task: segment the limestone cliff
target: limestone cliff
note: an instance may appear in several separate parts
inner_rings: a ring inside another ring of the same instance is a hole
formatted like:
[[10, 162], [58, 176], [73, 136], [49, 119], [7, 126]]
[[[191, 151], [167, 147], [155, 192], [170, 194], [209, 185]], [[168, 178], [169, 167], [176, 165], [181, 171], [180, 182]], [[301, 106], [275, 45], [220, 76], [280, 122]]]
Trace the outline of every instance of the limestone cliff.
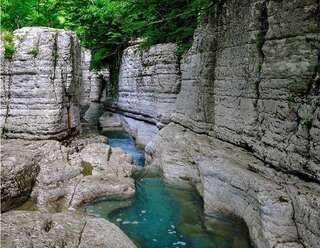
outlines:
[[63, 138], [78, 130], [79, 126], [79, 98], [81, 71], [80, 72], [81, 57], [79, 41], [74, 33], [69, 31], [38, 27], [24, 28], [15, 31], [13, 41], [15, 49], [12, 59], [4, 58], [4, 51], [3, 42], [1, 42], [1, 127], [5, 136], [9, 137], [30, 138], [34, 139]]
[[181, 63], [182, 78], [181, 85], [181, 92], [178, 96], [176, 111], [173, 117], [173, 121], [181, 124], [198, 133], [205, 133], [231, 143], [244, 147], [252, 152], [262, 160], [278, 169], [320, 182], [320, 90], [320, 76], [319, 72], [320, 50], [319, 4], [316, 0], [310, 1], [267, 1], [253, 0], [239, 1], [218, 1], [208, 26], [198, 29], [193, 46]]
[[176, 95], [179, 90], [180, 79], [179, 74], [179, 61], [176, 52], [177, 48], [175, 44], [160, 44], [151, 47], [144, 51], [140, 49], [138, 45], [127, 48], [123, 54], [119, 77], [119, 98], [116, 106], [127, 115], [136, 118], [157, 124], [169, 123], [170, 115], [174, 109], [176, 97]]
[[177, 96], [176, 107], [171, 119], [172, 123], [164, 127], [146, 149], [149, 166], [159, 167], [163, 173], [164, 178], [171, 183], [192, 183], [203, 196], [206, 213], [210, 215], [216, 212], [230, 213], [242, 217], [248, 225], [253, 242], [256, 247], [308, 247], [315, 248], [320, 246], [320, 184], [320, 73], [319, 69], [320, 57], [320, 39], [319, 0], [294, 0], [290, 1], [268, 0], [217, 0], [211, 12], [208, 23], [197, 30], [192, 47], [181, 61], [181, 91]]

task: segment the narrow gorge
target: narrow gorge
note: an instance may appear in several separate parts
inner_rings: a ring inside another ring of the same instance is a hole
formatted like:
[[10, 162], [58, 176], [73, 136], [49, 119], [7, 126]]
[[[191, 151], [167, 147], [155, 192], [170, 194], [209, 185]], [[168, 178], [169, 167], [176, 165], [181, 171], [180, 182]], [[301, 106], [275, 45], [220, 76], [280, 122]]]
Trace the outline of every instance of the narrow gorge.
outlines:
[[105, 62], [100, 69], [92, 69], [96, 59], [94, 51], [84, 47], [74, 31], [45, 27], [24, 27], [13, 31], [14, 54], [9, 58], [7, 54], [8, 40], [2, 38], [0, 44], [1, 68], [1, 101], [0, 112], [1, 146], [1, 247], [106, 247], [113, 248], [138, 247], [145, 248], [184, 247], [207, 248], [320, 248], [320, 0], [216, 0], [209, 3], [206, 19], [198, 24], [193, 36], [191, 47], [185, 53], [179, 53], [180, 44], [173, 42], [143, 46], [143, 39], [130, 40], [113, 62]]

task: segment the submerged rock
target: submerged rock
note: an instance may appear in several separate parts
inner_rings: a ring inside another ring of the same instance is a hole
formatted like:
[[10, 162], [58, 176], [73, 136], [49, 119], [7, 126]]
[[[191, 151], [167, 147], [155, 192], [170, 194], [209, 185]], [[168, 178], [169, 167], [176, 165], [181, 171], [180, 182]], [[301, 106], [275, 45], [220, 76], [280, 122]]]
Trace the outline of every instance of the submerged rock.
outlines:
[[36, 212], [14, 211], [2, 214], [1, 223], [2, 230], [1, 235], [1, 247], [6, 248], [22, 247], [27, 248], [57, 247], [61, 248], [65, 247], [76, 248], [98, 247], [105, 248], [136, 248], [134, 244], [117, 226], [104, 219], [89, 217], [69, 212], [52, 214]]
[[14, 31], [14, 36], [13, 41], [15, 48], [15, 52], [11, 60], [4, 59], [4, 52], [2, 40], [0, 43], [1, 51], [1, 104], [0, 113], [1, 121], [0, 126], [3, 132], [7, 137], [16, 138], [39, 139], [62, 139], [79, 131], [80, 118], [79, 113], [79, 105], [81, 74], [81, 52], [78, 38], [74, 32], [43, 27], [26, 27]]

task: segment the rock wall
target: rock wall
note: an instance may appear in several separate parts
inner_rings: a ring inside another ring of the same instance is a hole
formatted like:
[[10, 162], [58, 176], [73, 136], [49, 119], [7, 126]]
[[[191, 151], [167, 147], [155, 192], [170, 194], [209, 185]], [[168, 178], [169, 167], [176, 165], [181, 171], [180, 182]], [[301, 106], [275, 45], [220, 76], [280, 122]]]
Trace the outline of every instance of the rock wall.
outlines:
[[77, 131], [79, 127], [79, 105], [81, 69], [81, 55], [79, 41], [75, 34], [69, 31], [38, 27], [18, 29], [14, 33], [14, 40], [15, 52], [12, 59], [5, 59], [3, 42], [1, 42], [1, 106], [0, 110], [1, 122], [1, 127], [5, 136], [9, 137], [34, 139], [63, 138]]
[[165, 179], [171, 183], [186, 183], [195, 185], [204, 199], [205, 212], [210, 215], [219, 212], [235, 214], [246, 221], [255, 247], [308, 247], [315, 248], [320, 246], [320, 221], [319, 217], [320, 187], [320, 160], [319, 156], [320, 132], [320, 43], [319, 0], [295, 0], [289, 1], [267, 0], [217, 0], [213, 7], [207, 25], [201, 27], [196, 31], [193, 46], [181, 61], [181, 90], [177, 97], [175, 110], [170, 124], [161, 129], [156, 138], [145, 147], [149, 166], [160, 168]]
[[87, 107], [90, 103], [91, 80], [91, 73], [90, 69], [91, 59], [91, 51], [88, 49], [82, 47], [81, 50], [81, 68], [82, 80], [80, 92], [80, 102], [81, 108], [83, 108]]
[[90, 70], [91, 58], [91, 51], [85, 48], [81, 48], [81, 74], [82, 78], [81, 80], [80, 95], [81, 117], [85, 114], [89, 107], [91, 102], [106, 102], [107, 98], [108, 89], [110, 80], [109, 79], [109, 71], [107, 67], [101, 70], [97, 71]]
[[128, 48], [124, 51], [121, 64], [119, 78], [119, 93], [117, 107], [127, 115], [140, 119], [144, 118], [153, 123], [168, 123], [170, 119], [170, 115], [174, 109], [177, 91], [179, 91], [180, 80], [179, 73], [179, 61], [176, 52], [176, 44], [161, 44], [150, 47], [148, 50], [143, 51], [136, 45]]
[[182, 79], [181, 84], [181, 92], [178, 96], [176, 112], [173, 117], [173, 121], [181, 124], [199, 133], [204, 133], [246, 148], [252, 151], [256, 156], [280, 170], [286, 171], [320, 182], [320, 107], [320, 76], [319, 71], [320, 51], [319, 4], [316, 0], [304, 1], [247, 0], [243, 1], [227, 0], [229, 1], [218, 1], [216, 5], [208, 25], [197, 31], [192, 49], [188, 53], [181, 62]]

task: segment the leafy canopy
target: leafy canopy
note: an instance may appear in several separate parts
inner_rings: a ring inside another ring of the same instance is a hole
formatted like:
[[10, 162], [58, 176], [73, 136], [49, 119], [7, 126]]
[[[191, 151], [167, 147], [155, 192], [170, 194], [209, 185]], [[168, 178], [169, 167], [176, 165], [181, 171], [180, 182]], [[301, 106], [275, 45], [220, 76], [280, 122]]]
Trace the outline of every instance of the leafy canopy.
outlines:
[[181, 51], [185, 51], [190, 44], [194, 30], [200, 21], [203, 20], [212, 0], [97, 0], [2, 0], [1, 5], [1, 29], [12, 30], [26, 26], [44, 26], [69, 29], [76, 31], [84, 46], [93, 50], [93, 67], [97, 68], [102, 67], [104, 63], [112, 62], [120, 56], [122, 50], [133, 40], [139, 38], [143, 38], [142, 46], [149, 46], [157, 43], [174, 42], [178, 43]]

